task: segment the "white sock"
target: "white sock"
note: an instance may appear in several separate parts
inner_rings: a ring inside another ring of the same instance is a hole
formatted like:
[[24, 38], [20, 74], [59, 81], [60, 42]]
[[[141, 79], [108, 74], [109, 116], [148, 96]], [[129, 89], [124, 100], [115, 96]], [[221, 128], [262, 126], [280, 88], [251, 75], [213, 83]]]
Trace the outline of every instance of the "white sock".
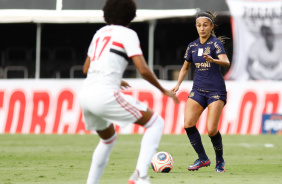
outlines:
[[116, 141], [117, 136], [116, 132], [112, 137], [106, 140], [100, 139], [100, 141], [95, 150], [92, 157], [92, 161], [88, 176], [87, 183], [88, 184], [98, 184], [100, 178], [106, 166], [109, 159], [109, 156]]
[[148, 129], [146, 131], [144, 134], [141, 142], [141, 146], [139, 155], [136, 169], [139, 173], [139, 177], [143, 177], [147, 176], [148, 169], [152, 158], [156, 152], [158, 148], [159, 144], [161, 138], [164, 125], [164, 121], [161, 116], [157, 115], [158, 114], [153, 114], [153, 115], [149, 121], [148, 121], [144, 127]]

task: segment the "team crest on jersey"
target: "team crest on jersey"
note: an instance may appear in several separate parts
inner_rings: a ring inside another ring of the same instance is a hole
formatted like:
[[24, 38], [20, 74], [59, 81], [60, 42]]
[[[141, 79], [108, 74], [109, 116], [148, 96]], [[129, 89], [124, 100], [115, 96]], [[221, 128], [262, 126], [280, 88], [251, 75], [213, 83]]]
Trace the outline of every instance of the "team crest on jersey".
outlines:
[[190, 98], [194, 97], [194, 92], [191, 92], [189, 96]]
[[204, 54], [205, 53], [206, 54], [210, 54], [211, 53], [210, 49], [211, 51], [211, 47], [206, 47], [205, 50]]
[[215, 42], [214, 45], [216, 49], [216, 53], [218, 53], [222, 52], [222, 50], [218, 44], [219, 43]]
[[211, 42], [206, 43], [210, 45], [211, 44], [213, 44], [213, 41], [209, 41]]

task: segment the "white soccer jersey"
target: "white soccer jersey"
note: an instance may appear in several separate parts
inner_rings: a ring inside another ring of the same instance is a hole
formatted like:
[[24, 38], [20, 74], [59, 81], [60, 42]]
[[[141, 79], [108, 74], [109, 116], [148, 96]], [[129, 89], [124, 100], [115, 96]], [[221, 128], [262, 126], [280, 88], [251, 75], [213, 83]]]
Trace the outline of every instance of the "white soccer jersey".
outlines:
[[79, 95], [79, 102], [83, 112], [86, 128], [88, 130], [103, 130], [110, 126], [112, 122], [122, 127], [135, 122], [142, 117], [142, 111], [147, 111], [147, 105], [128, 95], [126, 95], [120, 92], [120, 87], [121, 81], [124, 71], [126, 68], [130, 57], [137, 55], [142, 55], [142, 53], [139, 40], [136, 33], [132, 30], [123, 26], [112, 25], [106, 26], [97, 31], [93, 38], [92, 42], [89, 48], [88, 55], [91, 60], [87, 75]]
[[90, 65], [87, 76], [86, 85], [90, 85], [94, 83], [100, 86], [112, 87], [119, 90], [122, 77], [125, 70], [128, 64], [129, 58], [130, 58], [136, 55], [142, 55], [142, 51], [140, 47], [140, 42], [136, 32], [130, 29], [123, 26], [115, 25], [109, 25], [103, 27], [97, 31], [93, 38], [88, 51], [88, 55], [91, 60]]

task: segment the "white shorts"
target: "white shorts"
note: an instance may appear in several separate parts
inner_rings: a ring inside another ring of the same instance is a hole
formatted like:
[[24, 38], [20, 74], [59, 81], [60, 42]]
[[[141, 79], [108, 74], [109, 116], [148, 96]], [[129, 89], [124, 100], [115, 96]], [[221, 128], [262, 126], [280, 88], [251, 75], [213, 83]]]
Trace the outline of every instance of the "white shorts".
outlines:
[[140, 119], [144, 115], [142, 115], [141, 111], [147, 111], [147, 105], [141, 102], [129, 95], [126, 95], [118, 91], [107, 90], [97, 92], [97, 88], [95, 92], [92, 90], [82, 89], [79, 94], [79, 102], [82, 109], [86, 127], [87, 130], [95, 131], [99, 130], [103, 130], [109, 127], [113, 123], [118, 125], [124, 127], [129, 124], [133, 123]]

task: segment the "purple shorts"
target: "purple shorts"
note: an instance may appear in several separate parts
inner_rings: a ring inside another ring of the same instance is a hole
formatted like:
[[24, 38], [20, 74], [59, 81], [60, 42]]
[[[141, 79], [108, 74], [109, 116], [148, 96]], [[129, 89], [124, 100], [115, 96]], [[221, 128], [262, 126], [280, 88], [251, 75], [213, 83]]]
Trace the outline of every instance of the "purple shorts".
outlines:
[[199, 89], [192, 89], [192, 90], [189, 95], [189, 99], [190, 98], [194, 100], [200, 104], [204, 109], [210, 104], [215, 101], [220, 100], [222, 100], [226, 105], [227, 97], [227, 92], [221, 92], [207, 91]]

